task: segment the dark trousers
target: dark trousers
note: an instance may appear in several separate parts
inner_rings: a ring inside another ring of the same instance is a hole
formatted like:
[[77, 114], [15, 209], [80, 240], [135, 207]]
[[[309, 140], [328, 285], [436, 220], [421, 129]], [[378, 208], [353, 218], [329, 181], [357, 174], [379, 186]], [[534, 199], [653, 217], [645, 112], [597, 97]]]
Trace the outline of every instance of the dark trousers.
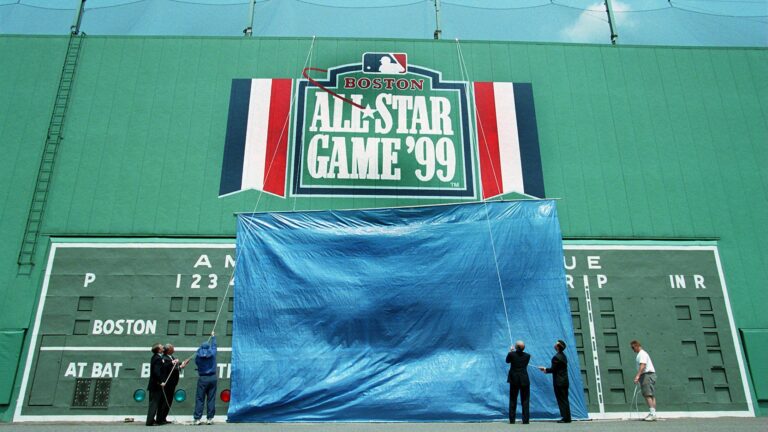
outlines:
[[571, 416], [569, 402], [568, 397], [569, 387], [568, 385], [562, 386], [554, 385], [554, 391], [557, 401], [561, 417], [563, 421], [570, 422], [571, 420]]
[[162, 399], [159, 408], [157, 418], [157, 423], [163, 423], [167, 422], [167, 417], [170, 411], [170, 409], [174, 401], [174, 394], [177, 386], [171, 386], [167, 384], [163, 388], [161, 397]]
[[161, 403], [163, 396], [162, 390], [159, 388], [154, 389], [148, 389], [149, 395], [149, 405], [146, 423], [147, 426], [153, 426], [156, 422], [156, 417], [159, 418]]
[[213, 419], [215, 414], [215, 397], [217, 389], [217, 379], [216, 375], [211, 375], [209, 376], [200, 376], [197, 383], [195, 406], [193, 417], [196, 420], [200, 420], [202, 417], [204, 403], [207, 399], [207, 419]]
[[510, 423], [515, 423], [517, 402], [518, 392], [520, 396], [522, 408], [522, 421], [525, 425], [529, 423], [529, 411], [530, 389], [530, 385], [518, 385], [510, 383], [509, 408], [509, 419]]

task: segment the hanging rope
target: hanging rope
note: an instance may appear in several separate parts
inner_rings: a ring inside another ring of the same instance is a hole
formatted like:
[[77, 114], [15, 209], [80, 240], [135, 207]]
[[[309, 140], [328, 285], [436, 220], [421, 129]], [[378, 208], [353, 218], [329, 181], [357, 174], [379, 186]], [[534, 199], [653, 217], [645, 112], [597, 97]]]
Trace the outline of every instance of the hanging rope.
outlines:
[[639, 398], [638, 397], [640, 393], [638, 384], [635, 384], [632, 400], [630, 402], [629, 410], [630, 420], [637, 418], [640, 418], [638, 402]]
[[[312, 44], [311, 44], [307, 58], [306, 57], [305, 61], [302, 74], [303, 76], [305, 72], [308, 65], [313, 64], [313, 48], [315, 40], [315, 37], [313, 36]], [[292, 211], [296, 211], [296, 206], [298, 199], [297, 195], [293, 197]]]
[[[233, 284], [235, 272], [240, 256], [240, 251], [236, 250], [235, 258], [231, 273], [228, 279], [227, 287], [224, 294], [221, 305], [220, 305], [214, 322], [212, 334], [207, 338], [207, 343], [210, 343], [218, 323], [225, 304], [228, 303], [227, 298], [230, 288]], [[163, 390], [176, 368], [181, 364], [187, 363], [196, 356], [196, 351], [188, 357], [182, 361], [175, 364], [168, 375], [162, 383]], [[316, 37], [313, 35], [307, 57], [304, 64], [302, 75], [311, 80], [306, 75], [306, 69], [317, 70], [313, 68], [306, 68], [310, 60]], [[290, 109], [284, 121], [278, 140], [281, 141], [286, 131], [290, 117]], [[273, 165], [273, 163], [277, 154], [277, 150], [272, 154], [264, 177], [268, 177]], [[253, 210], [249, 213], [255, 214], [264, 193], [264, 191], [260, 190], [255, 204]], [[289, 106], [293, 106], [295, 92], [291, 92]], [[171, 407], [167, 397], [163, 391], [163, 396], [169, 409], [169, 416]], [[294, 203], [294, 211], [295, 209], [295, 201]]]
[[[224, 297], [225, 301], [230, 287], [234, 285], [234, 277], [241, 251], [236, 249], [236, 255], [227, 287]], [[285, 118], [278, 140], [279, 143], [285, 134], [289, 122], [290, 114], [290, 109]], [[276, 148], [269, 161], [265, 175], [265, 177], [269, 177], [277, 152]], [[256, 202], [253, 209], [250, 213], [252, 215], [256, 213], [261, 199], [264, 194], [264, 190], [260, 190], [258, 194]], [[309, 61], [316, 39], [313, 35], [307, 58], [305, 60], [304, 68], [306, 68]], [[213, 327], [215, 329], [224, 307], [224, 300], [219, 308]], [[289, 106], [293, 106], [295, 92], [291, 92]]]
[[[510, 344], [510, 346], [513, 342], [509, 317], [503, 287], [498, 260], [498, 255], [495, 246], [495, 241], [493, 235], [486, 199], [483, 196], [482, 201], [484, 207], [490, 242], [493, 254], [496, 273], [500, 294], [504, 311]], [[467, 83], [465, 89], [467, 100], [471, 101], [470, 87], [471, 83], [461, 47], [458, 39], [456, 39], [457, 52], [458, 56], [461, 76], [462, 80]], [[482, 123], [478, 115], [476, 104], [472, 104], [478, 128], [483, 138], [483, 142], [487, 143]], [[491, 163], [493, 178], [499, 191], [499, 182], [497, 174]], [[489, 148], [486, 144], [484, 147], [487, 153]]]
[[306, 78], [309, 82], [335, 97], [359, 109], [363, 110], [366, 108], [361, 105], [355, 102], [350, 99], [340, 95], [332, 91], [321, 84], [317, 81], [312, 78], [308, 75], [308, 71], [314, 71], [326, 73], [328, 71], [325, 69], [310, 67], [304, 67], [302, 74], [304, 78]]
[[[241, 251], [236, 249], [236, 255], [232, 270], [222, 303], [219, 308], [213, 327], [215, 329], [220, 318], [230, 288], [234, 283], [234, 277]], [[290, 110], [285, 118], [278, 140], [279, 143], [285, 134], [288, 124], [290, 116]], [[269, 177], [277, 152], [276, 148], [271, 157], [264, 177]], [[315, 43], [316, 38], [313, 36], [307, 57], [305, 60], [304, 69], [307, 66]], [[255, 214], [261, 199], [264, 194], [264, 190], [260, 190], [258, 194], [256, 202], [253, 209], [250, 213]], [[293, 106], [295, 92], [291, 92], [289, 106]], [[211, 338], [210, 336], [208, 340], [210, 342]]]

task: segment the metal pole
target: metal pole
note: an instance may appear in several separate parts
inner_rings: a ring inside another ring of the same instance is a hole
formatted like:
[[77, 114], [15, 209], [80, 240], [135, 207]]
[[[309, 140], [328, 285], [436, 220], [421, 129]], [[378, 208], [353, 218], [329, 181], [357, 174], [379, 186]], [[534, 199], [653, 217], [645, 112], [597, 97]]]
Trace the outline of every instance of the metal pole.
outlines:
[[606, 10], [607, 8], [608, 21], [611, 34], [611, 41], [612, 45], [616, 45], [618, 34], [616, 33], [615, 26], [616, 21], [613, 12], [613, 8], [611, 0], [605, 0]]
[[86, 0], [81, 0], [80, 4], [76, 12], [75, 18], [73, 23], [71, 27], [71, 35], [78, 35], [80, 32], [80, 28], [82, 20], [82, 17]]
[[249, 13], [249, 23], [247, 27], [243, 30], [244, 35], [247, 37], [251, 37], [253, 32], [254, 15], [255, 5], [256, 0], [250, 0]]
[[440, 40], [442, 31], [440, 27], [440, 0], [434, 0], [435, 9], [436, 15], [436, 29], [434, 32], [434, 39], [436, 40]]

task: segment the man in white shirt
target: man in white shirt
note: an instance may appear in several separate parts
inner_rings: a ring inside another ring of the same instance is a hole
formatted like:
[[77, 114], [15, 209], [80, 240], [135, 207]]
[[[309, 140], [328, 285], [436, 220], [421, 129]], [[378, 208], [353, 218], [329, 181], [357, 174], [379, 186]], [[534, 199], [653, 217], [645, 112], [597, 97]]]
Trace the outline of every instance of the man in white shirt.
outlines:
[[631, 348], [637, 354], [636, 358], [637, 372], [633, 383], [640, 384], [641, 392], [649, 407], [650, 413], [645, 417], [644, 421], [654, 421], [657, 419], [656, 414], [656, 407], [655, 388], [656, 378], [655, 369], [651, 359], [647, 352], [643, 349], [639, 341], [633, 340], [630, 344]]

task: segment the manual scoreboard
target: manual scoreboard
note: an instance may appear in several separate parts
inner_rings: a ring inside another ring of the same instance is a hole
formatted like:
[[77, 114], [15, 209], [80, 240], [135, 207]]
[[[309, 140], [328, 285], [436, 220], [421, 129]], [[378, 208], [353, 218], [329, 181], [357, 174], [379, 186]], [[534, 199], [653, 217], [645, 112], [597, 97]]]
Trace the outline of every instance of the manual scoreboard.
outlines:
[[581, 244], [566, 244], [564, 262], [576, 343], [590, 416], [598, 418], [625, 417], [635, 410], [633, 402], [635, 396], [640, 411], [648, 411], [645, 401], [633, 381], [636, 371], [635, 354], [630, 347], [631, 340], [639, 340], [650, 355], [657, 373], [657, 407], [662, 415], [700, 416], [750, 416], [754, 413], [746, 379], [743, 359], [739, 347], [716, 246], [680, 246], [609, 244], [593, 245]]
[[[147, 408], [147, 386], [152, 345], [157, 342], [175, 344], [175, 356], [183, 360], [192, 356], [199, 345], [207, 341], [212, 331], [216, 333], [218, 345], [217, 366], [218, 381], [217, 416], [225, 418], [229, 393], [235, 253], [232, 243], [54, 243], [51, 248], [14, 421], [33, 421], [78, 418], [85, 420], [144, 420]], [[193, 412], [197, 376], [193, 357], [180, 379], [170, 417], [188, 418]]]
[[[56, 242], [51, 246], [13, 421], [80, 420], [144, 420], [147, 408], [147, 387], [151, 346], [158, 342], [175, 344], [177, 358], [189, 358], [214, 330], [219, 344], [218, 365], [217, 418], [225, 418], [229, 397], [235, 254], [233, 243], [97, 242], [90, 243]], [[564, 268], [586, 400], [592, 418], [627, 416], [634, 394], [635, 355], [628, 346], [632, 339], [640, 340], [654, 361], [658, 377], [657, 387], [659, 411], [686, 415], [753, 415], [740, 348], [737, 340], [716, 246], [689, 246], [590, 244], [565, 244]], [[188, 419], [193, 412], [197, 374], [192, 360], [180, 380], [170, 418]], [[641, 396], [638, 405], [645, 409]]]

